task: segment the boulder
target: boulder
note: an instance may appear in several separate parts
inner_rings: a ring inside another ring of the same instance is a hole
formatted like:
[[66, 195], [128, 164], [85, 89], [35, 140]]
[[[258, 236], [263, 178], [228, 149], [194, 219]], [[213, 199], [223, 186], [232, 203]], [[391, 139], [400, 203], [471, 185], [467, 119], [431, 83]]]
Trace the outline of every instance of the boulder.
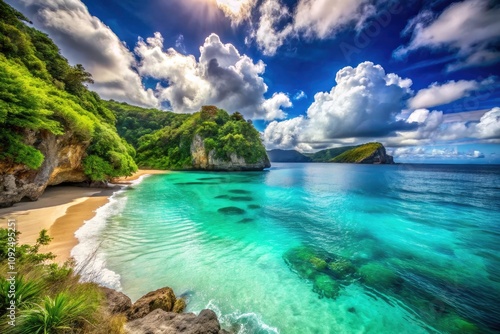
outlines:
[[107, 301], [108, 309], [111, 314], [127, 313], [132, 307], [132, 303], [130, 298], [124, 294], [113, 289], [105, 287], [101, 287], [102, 292], [103, 291]]
[[176, 301], [176, 297], [172, 289], [168, 287], [165, 287], [148, 293], [137, 300], [132, 306], [130, 310], [127, 315], [128, 319], [132, 320], [144, 317], [156, 309], [160, 309], [167, 312], [171, 312], [174, 308]]
[[201, 311], [199, 315], [192, 313], [185, 313], [181, 314], [177, 313], [169, 312], [160, 309], [156, 309], [144, 317], [131, 321], [125, 325], [125, 332], [131, 334], [175, 334], [179, 333], [186, 334], [223, 334], [228, 332], [224, 330], [221, 330], [219, 322], [216, 315], [213, 311], [206, 309]]

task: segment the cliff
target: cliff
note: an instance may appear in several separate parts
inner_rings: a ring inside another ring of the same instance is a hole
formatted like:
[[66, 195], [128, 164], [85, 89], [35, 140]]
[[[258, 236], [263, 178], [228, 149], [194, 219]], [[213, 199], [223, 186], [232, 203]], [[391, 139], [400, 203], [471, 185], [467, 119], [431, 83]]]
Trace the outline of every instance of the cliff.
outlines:
[[215, 149], [207, 150], [204, 143], [204, 139], [198, 135], [194, 136], [190, 151], [192, 156], [192, 168], [199, 170], [230, 171], [258, 171], [271, 166], [268, 156], [265, 154], [261, 155], [257, 161], [250, 163], [246, 162], [246, 160], [235, 152], [229, 154], [229, 155], [226, 159], [222, 159], [217, 156]]
[[137, 168], [133, 158], [136, 151], [116, 133], [114, 114], [105, 107], [97, 94], [88, 90], [85, 84], [92, 81], [91, 76], [81, 65], [71, 66], [59, 52], [58, 48], [47, 35], [22, 23], [28, 19], [1, 0], [0, 2], [0, 35], [2, 39], [0, 49], [0, 207], [9, 206], [25, 198], [35, 201], [41, 195], [47, 186], [68, 182], [96, 181], [101, 182], [117, 176], [131, 175]]
[[[237, 112], [229, 114], [225, 111], [214, 106], [204, 106], [200, 111], [190, 115], [182, 115], [130, 106], [124, 103], [108, 102], [108, 106], [114, 111], [117, 119], [117, 126], [119, 133], [135, 146], [137, 153], [135, 160], [139, 166], [149, 168], [177, 170], [253, 171], [270, 167], [270, 163], [259, 133], [255, 128], [250, 120], [245, 120], [242, 115]], [[143, 122], [135, 122], [134, 118], [143, 120]]]
[[314, 153], [300, 153], [294, 150], [274, 150], [268, 151], [270, 158], [272, 162], [324, 162], [347, 163], [372, 164], [394, 164], [393, 157], [387, 154], [384, 146], [380, 143], [368, 143], [363, 145], [340, 147], [322, 150]]
[[56, 136], [50, 132], [44, 131], [37, 132], [31, 131], [25, 131], [26, 144], [31, 145], [42, 153], [44, 157], [42, 165], [36, 170], [31, 169], [25, 165], [6, 160], [0, 162], [0, 207], [10, 206], [26, 197], [31, 200], [36, 200], [44, 191], [47, 186], [56, 185], [65, 182], [82, 182], [89, 179], [83, 172], [82, 161], [89, 143], [76, 140], [70, 131], [61, 136]]
[[355, 147], [342, 153], [330, 160], [330, 162], [343, 163], [373, 164], [394, 164], [393, 157], [387, 154], [384, 146], [380, 143], [375, 142], [361, 145]]

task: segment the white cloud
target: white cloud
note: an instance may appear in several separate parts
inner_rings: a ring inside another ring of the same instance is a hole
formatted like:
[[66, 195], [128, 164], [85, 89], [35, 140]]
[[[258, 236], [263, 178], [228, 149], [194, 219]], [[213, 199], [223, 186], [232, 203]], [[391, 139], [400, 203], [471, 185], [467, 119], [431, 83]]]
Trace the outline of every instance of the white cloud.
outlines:
[[258, 0], [215, 0], [215, 4], [221, 9], [226, 16], [231, 19], [233, 25], [237, 25], [247, 19], [251, 16], [251, 12]]
[[466, 81], [468, 80], [453, 81], [453, 80], [443, 84], [439, 84], [436, 82], [432, 84], [427, 88], [420, 90], [414, 97], [410, 99], [408, 104], [410, 108], [416, 109], [421, 108], [427, 108], [447, 104], [466, 96], [471, 92], [477, 90], [483, 86], [493, 83], [494, 79], [490, 78], [480, 82], [474, 80]]
[[285, 25], [285, 27], [278, 31], [276, 25], [291, 16], [287, 7], [279, 0], [265, 0], [265, 2], [259, 7], [260, 17], [257, 31], [254, 33], [257, 44], [265, 55], [274, 55], [279, 47], [283, 44], [285, 39], [291, 34], [293, 33], [293, 25], [290, 23]]
[[105, 99], [114, 99], [144, 106], [158, 106], [158, 101], [151, 89], [145, 89], [139, 76], [135, 70], [135, 60], [133, 55], [108, 26], [95, 16], [91, 16], [86, 6], [80, 0], [53, 0], [49, 1], [35, 0], [19, 0], [14, 4], [33, 21], [36, 26], [50, 35], [61, 49], [63, 54], [72, 64], [80, 63], [92, 74], [95, 82], [91, 87]]
[[135, 49], [135, 54], [141, 59], [138, 68], [141, 75], [168, 81], [168, 87], [157, 86], [160, 100], [169, 102], [175, 112], [193, 112], [199, 110], [202, 105], [213, 104], [230, 111], [238, 111], [250, 118], [271, 120], [275, 118], [283, 118], [286, 114], [281, 110], [292, 105], [289, 99], [284, 93], [275, 94], [268, 102], [263, 98], [268, 89], [262, 77], [265, 70], [265, 65], [261, 60], [255, 63], [247, 55], [241, 55], [237, 49], [231, 44], [223, 44], [217, 34], [212, 34], [206, 38], [204, 43], [200, 48], [200, 56], [198, 62], [193, 55], [182, 55], [172, 48], [167, 49], [164, 53], [163, 39], [160, 33], [155, 33], [154, 37], [139, 41]]
[[[484, 113], [479, 119], [474, 120], [469, 117], [462, 120], [453, 114], [445, 115], [440, 111], [430, 111], [426, 109], [419, 109], [414, 111], [407, 119], [407, 123], [417, 123], [419, 127], [410, 131], [399, 131], [396, 137], [388, 138], [386, 142], [390, 146], [400, 146], [423, 145], [443, 143], [454, 141], [480, 140], [485, 142], [496, 143], [500, 142], [500, 108], [496, 107]], [[479, 114], [475, 113], [476, 117]]]
[[300, 100], [304, 98], [308, 98], [307, 97], [306, 93], [302, 90], [300, 90], [294, 95], [293, 99], [296, 100]]
[[321, 39], [330, 38], [346, 26], [351, 25], [360, 31], [364, 28], [367, 20], [380, 13], [375, 4], [380, 5], [389, 1], [385, 0], [376, 1], [372, 0], [299, 0], [295, 8], [290, 9], [280, 0], [264, 0], [259, 9], [260, 16], [257, 25], [257, 30], [252, 30], [250, 37], [246, 39], [246, 43], [254, 39], [264, 54], [272, 57], [289, 37], [304, 37], [308, 39]]
[[[400, 113], [410, 92], [411, 80], [402, 78], [392, 73], [386, 74], [383, 68], [370, 62], [360, 63], [356, 68], [346, 67], [337, 72], [336, 79], [337, 85], [332, 88], [330, 92], [320, 92], [315, 95], [314, 101], [308, 109], [306, 118], [301, 117], [281, 122], [274, 122], [270, 124], [264, 133], [265, 142], [271, 146], [277, 147], [296, 146], [300, 143], [312, 147], [337, 140], [358, 137], [380, 137], [398, 130], [411, 128], [415, 126], [397, 118]], [[274, 131], [278, 131], [278, 135], [274, 134]], [[278, 141], [283, 138], [283, 142]]]
[[429, 11], [424, 11], [411, 21], [404, 32], [413, 32], [411, 42], [407, 45], [399, 48], [393, 53], [397, 57], [401, 57], [412, 51], [422, 48], [447, 48], [458, 53], [458, 61], [448, 67], [449, 71], [471, 66], [485, 66], [500, 61], [500, 53], [497, 49], [500, 41], [500, 7], [491, 5], [489, 0], [467, 0], [451, 4], [436, 18]]
[[304, 127], [308, 124], [303, 116], [299, 116], [291, 119], [279, 122], [275, 121], [271, 122], [266, 128], [263, 135], [266, 146], [266, 148], [271, 149], [277, 148], [284, 149], [297, 148], [300, 142], [299, 136], [303, 135]]
[[408, 161], [417, 160], [426, 160], [430, 159], [437, 160], [454, 160], [477, 159], [483, 158], [485, 157], [483, 153], [477, 150], [465, 151], [459, 151], [457, 147], [446, 148], [426, 147], [417, 146], [413, 147], [405, 147], [397, 148], [389, 152], [394, 156], [394, 158], [401, 161], [410, 160]]
[[282, 119], [286, 117], [286, 113], [283, 112], [282, 108], [289, 108], [293, 106], [293, 105], [289, 98], [286, 94], [282, 93], [274, 93], [272, 97], [268, 99], [262, 104], [263, 108], [266, 112], [266, 120]]
[[329, 37], [342, 27], [346, 25], [354, 22], [359, 25], [370, 16], [365, 13], [373, 13], [373, 6], [369, 4], [369, 0], [352, 0], [348, 1], [342, 0], [300, 0], [296, 8], [294, 18], [294, 26], [296, 30], [301, 32], [307, 37], [319, 38], [321, 39]]

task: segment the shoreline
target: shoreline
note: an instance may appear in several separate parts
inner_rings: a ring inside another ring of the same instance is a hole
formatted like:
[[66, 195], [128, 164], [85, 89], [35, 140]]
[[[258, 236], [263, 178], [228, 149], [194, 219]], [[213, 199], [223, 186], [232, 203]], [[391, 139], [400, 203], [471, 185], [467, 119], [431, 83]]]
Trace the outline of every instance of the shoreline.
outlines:
[[84, 223], [94, 217], [97, 209], [107, 204], [114, 193], [125, 188], [133, 182], [143, 176], [157, 174], [164, 174], [169, 172], [164, 170], [152, 170], [140, 169], [131, 176], [114, 179], [107, 188], [90, 188], [67, 185], [48, 187], [39, 199], [33, 202], [19, 202], [10, 207], [0, 209], [0, 226], [6, 227], [8, 218], [16, 219], [16, 229], [21, 232], [18, 243], [34, 245], [41, 229], [46, 229], [52, 240], [49, 245], [40, 248], [40, 252], [52, 252], [56, 257], [53, 261], [58, 264], [62, 264], [71, 258], [71, 251], [79, 242], [74, 233], [85, 224]]

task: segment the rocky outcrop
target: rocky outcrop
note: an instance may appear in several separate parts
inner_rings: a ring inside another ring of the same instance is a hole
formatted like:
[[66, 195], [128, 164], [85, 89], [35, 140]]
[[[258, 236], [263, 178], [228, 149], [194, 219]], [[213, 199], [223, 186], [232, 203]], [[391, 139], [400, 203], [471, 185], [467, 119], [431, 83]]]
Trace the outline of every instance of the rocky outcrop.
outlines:
[[126, 333], [135, 334], [153, 334], [157, 333], [166, 334], [175, 334], [179, 333], [188, 334], [228, 334], [230, 333], [222, 329], [216, 315], [213, 311], [207, 309], [202, 311], [197, 315], [193, 313], [182, 313], [186, 307], [186, 303], [183, 298], [177, 298], [171, 288], [165, 287], [159, 289], [148, 293], [139, 299], [132, 305], [130, 298], [118, 291], [104, 287], [101, 288], [107, 303], [107, 310], [110, 315], [125, 315], [128, 320], [124, 329]]
[[126, 324], [125, 328], [125, 332], [131, 334], [176, 334], [180, 333], [187, 334], [230, 334], [222, 329], [216, 315], [213, 311], [207, 309], [203, 310], [197, 315], [193, 313], [187, 313], [181, 314], [170, 312], [166, 312], [160, 309], [156, 309], [143, 318], [132, 321]]
[[255, 171], [262, 170], [271, 166], [267, 153], [263, 155], [260, 160], [254, 163], [247, 163], [244, 158], [241, 157], [234, 153], [230, 155], [229, 160], [223, 160], [216, 157], [215, 150], [210, 150], [208, 153], [205, 148], [204, 141], [202, 137], [198, 135], [195, 135], [192, 142], [191, 147], [192, 165], [194, 169], [224, 171]]
[[[168, 287], [166, 287], [150, 292], [139, 299], [132, 305], [132, 307], [127, 314], [128, 319], [132, 320], [144, 317], [148, 314], [157, 309], [160, 309], [167, 312], [172, 312], [177, 300], [175, 295], [172, 289]], [[176, 310], [179, 312], [182, 312], [184, 308], [180, 309], [177, 306]]]
[[88, 143], [77, 140], [70, 131], [60, 136], [57, 136], [47, 131], [26, 131], [24, 135], [26, 144], [31, 145], [41, 151], [45, 158], [40, 168], [36, 170], [32, 170], [24, 165], [5, 161], [0, 161], [0, 207], [10, 206], [24, 198], [32, 200], [37, 200], [47, 186], [59, 184], [65, 182], [82, 182], [87, 180], [81, 165]]
[[394, 162], [393, 157], [387, 154], [384, 146], [382, 145], [374, 151], [370, 156], [360, 161], [359, 163], [364, 164], [394, 164]]
[[104, 294], [107, 302], [108, 310], [112, 314], [118, 314], [120, 313], [125, 314], [129, 312], [132, 306], [132, 303], [130, 298], [124, 294], [113, 289], [105, 287], [100, 287]]

